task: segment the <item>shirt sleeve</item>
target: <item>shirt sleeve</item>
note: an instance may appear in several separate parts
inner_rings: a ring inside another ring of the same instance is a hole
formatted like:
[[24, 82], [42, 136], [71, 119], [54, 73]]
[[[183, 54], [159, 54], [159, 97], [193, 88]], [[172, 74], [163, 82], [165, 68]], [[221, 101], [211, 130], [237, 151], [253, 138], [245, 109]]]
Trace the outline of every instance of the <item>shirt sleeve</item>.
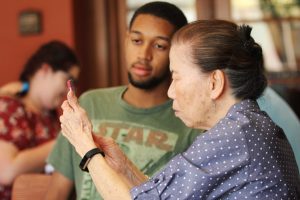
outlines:
[[[236, 185], [236, 181], [239, 180], [242, 184], [248, 177], [247, 172], [242, 171], [249, 162], [247, 151], [245, 147], [245, 142], [243, 137], [240, 137], [238, 133], [232, 131], [231, 133], [213, 136], [208, 133], [199, 136], [189, 149], [182, 154], [177, 155], [174, 159], [170, 161], [163, 171], [160, 172], [147, 182], [131, 190], [132, 199], [167, 199], [171, 198], [186, 199], [204, 199], [215, 198], [223, 195], [220, 193], [216, 194], [214, 188], [218, 187], [219, 190], [224, 192], [229, 191]], [[226, 184], [221, 183], [226, 179]]]

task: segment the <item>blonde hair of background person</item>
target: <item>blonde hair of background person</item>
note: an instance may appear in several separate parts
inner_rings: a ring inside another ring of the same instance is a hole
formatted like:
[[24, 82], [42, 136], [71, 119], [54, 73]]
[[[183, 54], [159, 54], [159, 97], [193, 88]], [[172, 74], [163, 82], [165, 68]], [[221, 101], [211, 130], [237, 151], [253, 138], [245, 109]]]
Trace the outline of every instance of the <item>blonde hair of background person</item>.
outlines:
[[250, 35], [252, 29], [248, 26], [238, 26], [231, 22], [219, 20], [200, 20], [183, 27], [174, 35], [170, 52], [170, 68], [173, 80], [168, 92], [169, 97], [173, 99], [173, 108], [176, 114], [188, 127], [207, 129], [205, 133], [198, 137], [188, 150], [176, 156], [158, 173], [149, 179], [131, 163], [113, 140], [99, 136], [93, 138], [91, 125], [84, 110], [80, 107], [74, 94], [70, 91], [68, 95], [68, 100], [62, 104], [63, 114], [60, 119], [63, 133], [75, 148], [78, 154], [82, 157], [90, 150], [99, 147], [104, 151], [105, 157], [99, 154], [93, 156], [87, 166], [95, 184], [98, 190], [105, 199], [217, 199], [221, 198], [232, 199], [298, 199], [300, 190], [297, 165], [291, 148], [282, 130], [269, 117], [266, 113], [260, 110], [255, 100], [261, 95], [267, 84], [264, 74], [261, 48]]

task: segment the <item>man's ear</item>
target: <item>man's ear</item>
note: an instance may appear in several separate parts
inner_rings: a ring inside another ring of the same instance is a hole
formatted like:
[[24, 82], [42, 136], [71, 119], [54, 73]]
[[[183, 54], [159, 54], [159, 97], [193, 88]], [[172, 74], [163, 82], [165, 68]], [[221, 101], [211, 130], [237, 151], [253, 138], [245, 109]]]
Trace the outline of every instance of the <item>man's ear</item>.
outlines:
[[209, 80], [210, 78], [209, 84], [211, 85], [209, 85], [211, 92], [210, 91], [211, 97], [214, 101], [215, 100], [219, 98], [222, 94], [224, 92], [225, 84], [225, 75], [223, 71], [221, 70], [214, 70], [210, 75]]
[[129, 29], [127, 29], [125, 35], [125, 40], [124, 38], [125, 44], [126, 45], [127, 45], [129, 41], [130, 36], [129, 38], [130, 34]]

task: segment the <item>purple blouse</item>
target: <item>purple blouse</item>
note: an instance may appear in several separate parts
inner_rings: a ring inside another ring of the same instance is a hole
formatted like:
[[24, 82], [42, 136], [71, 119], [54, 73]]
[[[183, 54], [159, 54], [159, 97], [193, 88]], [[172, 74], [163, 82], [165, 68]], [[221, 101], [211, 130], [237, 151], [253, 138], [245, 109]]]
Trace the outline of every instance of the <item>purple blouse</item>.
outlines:
[[207, 200], [212, 199], [300, 199], [300, 185], [298, 169], [292, 150], [281, 128], [274, 124], [265, 112], [261, 111], [255, 101], [249, 100], [245, 100], [233, 106], [232, 106], [226, 116], [222, 119], [211, 129], [197, 137], [195, 141], [186, 152], [178, 155], [169, 162], [164, 169], [155, 175], [147, 182], [131, 190], [132, 199], [203, 199]]

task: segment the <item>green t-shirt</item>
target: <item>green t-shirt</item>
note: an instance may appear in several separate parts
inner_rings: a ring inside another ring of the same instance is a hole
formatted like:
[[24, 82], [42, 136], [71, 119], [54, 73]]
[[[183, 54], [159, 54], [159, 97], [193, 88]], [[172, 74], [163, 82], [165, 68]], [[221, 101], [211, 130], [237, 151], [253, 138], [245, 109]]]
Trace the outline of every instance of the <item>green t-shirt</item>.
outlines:
[[[186, 127], [173, 113], [171, 100], [159, 106], [148, 109], [144, 109], [136, 108], [128, 104], [122, 99], [122, 95], [127, 87], [123, 86], [111, 88], [94, 90], [87, 92], [80, 97], [80, 104], [86, 110], [93, 125], [93, 130], [96, 134], [100, 134], [114, 138], [129, 158], [138, 166], [141, 171], [150, 176], [160, 169], [173, 157], [177, 154], [183, 152], [192, 142], [200, 132]], [[69, 142], [60, 134], [54, 147], [48, 159], [48, 163], [54, 166], [55, 170], [59, 172], [71, 180], [75, 182], [77, 199], [101, 199], [93, 183], [89, 173], [82, 172], [78, 166], [81, 159]]]

